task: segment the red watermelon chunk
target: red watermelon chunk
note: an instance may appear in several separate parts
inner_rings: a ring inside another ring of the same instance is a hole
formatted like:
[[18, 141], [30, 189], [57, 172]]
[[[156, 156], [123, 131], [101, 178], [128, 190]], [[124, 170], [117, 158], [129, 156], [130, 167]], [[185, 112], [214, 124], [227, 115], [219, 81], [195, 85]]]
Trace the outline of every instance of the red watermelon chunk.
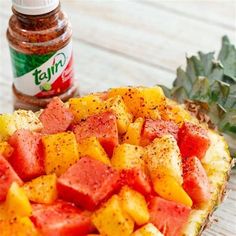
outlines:
[[142, 169], [135, 168], [131, 169], [121, 170], [121, 185], [127, 185], [134, 189], [135, 190], [146, 196], [146, 195], [150, 194], [152, 190], [151, 183], [150, 179]]
[[194, 204], [200, 204], [206, 202], [211, 199], [210, 198], [210, 187], [207, 175], [200, 161], [197, 157], [191, 157], [184, 160], [183, 165], [183, 181], [184, 179], [183, 187], [188, 194], [191, 198], [193, 200]]
[[45, 236], [53, 236], [57, 235], [64, 236], [83, 236], [93, 231], [93, 227], [91, 223], [91, 218], [90, 213], [82, 211], [70, 203], [62, 201], [57, 201], [51, 205], [37, 204], [33, 204], [33, 211], [31, 219], [39, 231]]
[[141, 143], [144, 147], [145, 146], [151, 143], [155, 138], [159, 138], [163, 136], [163, 135], [170, 134], [174, 136], [177, 140], [178, 129], [179, 131], [178, 125], [172, 121], [157, 120], [147, 119], [146, 119], [144, 123], [143, 130], [141, 136]]
[[73, 131], [75, 134], [78, 142], [82, 139], [94, 136], [98, 138], [101, 144], [109, 156], [111, 157], [115, 146], [118, 145], [118, 132], [116, 120], [116, 116], [111, 112], [104, 112], [106, 113], [101, 113], [101, 114], [88, 117], [85, 121], [82, 121], [73, 127]]
[[166, 200], [159, 197], [156, 197], [152, 198], [149, 204], [150, 220], [150, 222], [154, 224], [165, 236], [177, 236], [181, 235], [181, 231], [186, 223], [187, 223], [189, 215], [190, 215], [191, 208], [188, 207], [182, 204], [171, 201]]
[[6, 197], [8, 191], [12, 183], [15, 182], [19, 184], [20, 185], [24, 184], [23, 183], [22, 181], [11, 166], [8, 162], [4, 157], [0, 155], [0, 201], [4, 201]]
[[67, 129], [70, 125], [73, 120], [73, 114], [67, 109], [62, 101], [57, 97], [56, 97], [51, 100], [51, 101], [41, 114], [39, 118], [43, 125], [43, 128], [42, 133], [47, 134], [55, 134], [57, 133], [66, 131]]
[[9, 143], [14, 149], [12, 156], [9, 159], [9, 161], [12, 166], [19, 176], [25, 181], [26, 181], [44, 174], [44, 169], [41, 144], [41, 139], [42, 135], [38, 133], [34, 133], [28, 130], [20, 129], [22, 130], [18, 130], [9, 138]]
[[99, 161], [88, 157], [83, 157], [75, 164], [68, 169], [63, 175], [59, 177], [57, 186], [59, 195], [62, 199], [73, 202], [78, 205], [84, 208], [89, 210], [93, 210], [100, 202], [106, 199], [118, 188], [120, 179], [119, 172], [106, 165]]
[[208, 136], [207, 131], [203, 128], [195, 124], [187, 122], [185, 122], [180, 129], [178, 133], [178, 144], [183, 158], [187, 158], [191, 156], [197, 156], [200, 160], [204, 157], [207, 150], [210, 144], [210, 140]]

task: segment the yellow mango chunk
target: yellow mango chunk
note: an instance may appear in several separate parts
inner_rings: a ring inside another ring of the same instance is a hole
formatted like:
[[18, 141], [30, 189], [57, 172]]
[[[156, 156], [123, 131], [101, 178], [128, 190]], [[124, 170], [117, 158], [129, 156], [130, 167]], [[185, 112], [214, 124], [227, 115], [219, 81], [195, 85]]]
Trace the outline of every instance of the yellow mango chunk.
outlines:
[[30, 216], [32, 212], [32, 208], [28, 198], [25, 192], [17, 183], [13, 182], [11, 186], [8, 191], [4, 205], [7, 217], [9, 219], [16, 217], [26, 217]]
[[42, 142], [44, 146], [45, 168], [46, 175], [47, 174], [55, 173], [58, 177], [59, 176], [65, 172], [70, 166], [76, 163], [79, 158], [78, 150], [75, 135], [71, 132], [63, 132], [61, 133], [45, 136], [42, 138]]
[[14, 149], [10, 146], [11, 145], [7, 143], [9, 142], [0, 142], [0, 155], [4, 156], [7, 160], [12, 154]]
[[11, 135], [15, 132], [16, 128], [14, 119], [13, 115], [9, 114], [4, 114], [0, 115], [0, 141], [4, 141], [8, 139], [10, 135]]
[[122, 209], [135, 221], [137, 225], [142, 225], [148, 222], [149, 218], [149, 214], [147, 204], [145, 199], [143, 195], [138, 192], [134, 190], [133, 190], [127, 186], [124, 186], [121, 190], [119, 194], [119, 196], [121, 200]]
[[55, 174], [51, 174], [49, 175], [44, 175], [36, 178], [24, 184], [23, 188], [26, 194], [30, 201], [38, 203], [46, 204], [50, 204], [54, 202], [56, 200], [57, 196], [57, 190], [56, 186], [57, 178]]
[[144, 123], [144, 119], [140, 117], [139, 117], [132, 123], [130, 123], [130, 124], [125, 135], [123, 139], [123, 142], [126, 143], [136, 145], [140, 145], [141, 136], [142, 128]]
[[172, 135], [166, 135], [162, 137], [154, 139], [152, 143], [145, 147], [146, 152], [145, 150], [144, 160], [147, 165], [150, 174], [153, 180], [153, 178], [155, 178], [160, 171], [165, 170], [165, 174], [168, 175], [172, 176], [176, 179], [179, 184], [183, 184], [182, 169], [182, 159], [180, 153], [179, 148], [175, 139]]
[[116, 96], [105, 101], [104, 104], [104, 111], [110, 110], [113, 111], [116, 116], [117, 122], [118, 131], [120, 134], [124, 134], [126, 132], [129, 125], [132, 121], [133, 120], [133, 116], [129, 111], [124, 102], [121, 96]]
[[75, 122], [78, 122], [86, 118], [91, 115], [98, 114], [101, 110], [103, 102], [98, 96], [94, 95], [89, 95], [79, 98], [73, 98], [69, 99], [69, 108], [71, 112], [72, 112], [74, 116]]
[[117, 195], [113, 195], [102, 207], [93, 213], [92, 217], [92, 221], [95, 226], [101, 235], [112, 236], [130, 236], [130, 235], [133, 231], [134, 227], [134, 223], [132, 219], [122, 210], [121, 203], [119, 198]]
[[5, 205], [6, 204], [2, 203], [0, 205], [0, 221], [6, 219], [6, 212]]
[[151, 223], [149, 223], [145, 225], [137, 230], [132, 234], [130, 235], [133, 236], [165, 236]]
[[39, 235], [34, 225], [31, 220], [27, 217], [22, 217], [24, 218], [15, 218], [10, 220], [6, 220], [0, 221], [0, 235], [3, 236], [39, 236]]
[[166, 175], [161, 174], [153, 180], [154, 189], [157, 194], [167, 200], [168, 200], [184, 204], [185, 205], [191, 207], [193, 203], [190, 197], [189, 196], [182, 187], [175, 179], [174, 177]]
[[108, 165], [112, 165], [111, 164], [110, 160], [105, 151], [96, 137], [90, 137], [80, 141], [78, 144], [79, 155], [81, 156], [85, 156], [87, 155], [92, 158], [100, 161]]
[[122, 169], [129, 169], [137, 167], [139, 168], [143, 166], [143, 161], [141, 158], [144, 152], [144, 150], [142, 147], [134, 145], [123, 143], [125, 144], [118, 145], [114, 150], [113, 155], [111, 159], [112, 166], [117, 169], [121, 170]]

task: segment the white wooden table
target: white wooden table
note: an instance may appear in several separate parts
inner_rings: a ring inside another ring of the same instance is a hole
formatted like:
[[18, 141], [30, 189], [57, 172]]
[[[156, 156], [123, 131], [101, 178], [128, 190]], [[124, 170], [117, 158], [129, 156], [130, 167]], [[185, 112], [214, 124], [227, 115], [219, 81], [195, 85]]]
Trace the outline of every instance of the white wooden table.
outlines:
[[[199, 1], [133, 1], [123, 0], [117, 1], [113, 0], [62, 0], [63, 9], [67, 12], [72, 23], [74, 32], [74, 49], [76, 74], [82, 94], [94, 91], [101, 91], [113, 86], [130, 85], [150, 85], [161, 83], [170, 86], [175, 76], [175, 70], [180, 65], [184, 65], [186, 53], [190, 55], [200, 50], [207, 52], [219, 49], [221, 37], [227, 34], [236, 45], [236, 1]], [[0, 54], [0, 113], [11, 111], [12, 107], [11, 87], [12, 75], [8, 50], [5, 34], [9, 17], [11, 13], [10, 0], [0, 0], [0, 28], [1, 32], [0, 43], [1, 47]], [[221, 235], [232, 236], [236, 235], [236, 171], [233, 171], [228, 188], [231, 190], [226, 201], [221, 205], [214, 215], [217, 220], [210, 228], [205, 231], [204, 235], [215, 236]]]

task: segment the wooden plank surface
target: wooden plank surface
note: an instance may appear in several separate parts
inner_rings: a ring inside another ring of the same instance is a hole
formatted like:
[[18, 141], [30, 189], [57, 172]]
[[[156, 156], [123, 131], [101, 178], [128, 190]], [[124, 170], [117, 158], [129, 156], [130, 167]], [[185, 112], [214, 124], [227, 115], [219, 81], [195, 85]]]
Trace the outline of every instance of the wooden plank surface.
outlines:
[[[221, 36], [227, 34], [234, 43], [236, 43], [236, 1], [143, 1], [81, 0], [63, 0], [62, 5], [71, 20], [74, 31], [74, 40], [75, 70], [82, 95], [92, 91], [101, 91], [113, 86], [128, 85], [152, 85], [158, 83], [162, 83], [170, 86], [175, 76], [177, 66], [185, 64], [185, 53], [190, 54], [195, 53], [200, 50], [207, 52], [219, 49]], [[1, 39], [0, 44], [0, 112], [10, 112], [12, 100], [10, 87], [12, 78], [9, 54], [5, 34], [8, 19], [10, 15], [10, 1], [0, 1], [0, 35]], [[205, 236], [225, 235], [230, 236], [236, 235], [236, 170], [231, 175], [228, 189], [230, 190], [228, 197], [215, 213], [213, 217], [218, 219], [212, 226], [204, 232]]]

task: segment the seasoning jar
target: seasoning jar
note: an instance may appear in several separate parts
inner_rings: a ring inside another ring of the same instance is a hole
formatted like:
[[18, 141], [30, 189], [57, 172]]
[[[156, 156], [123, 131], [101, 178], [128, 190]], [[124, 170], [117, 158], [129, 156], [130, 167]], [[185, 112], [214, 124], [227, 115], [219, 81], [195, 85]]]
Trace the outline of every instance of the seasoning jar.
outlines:
[[14, 101], [14, 108], [37, 110], [46, 106], [53, 96], [58, 96], [64, 101], [75, 95], [77, 91], [74, 81], [73, 65], [72, 42], [71, 38], [72, 34], [71, 26], [66, 15], [61, 9], [59, 0], [12, 0], [13, 4], [12, 8], [13, 14], [9, 21], [9, 26], [7, 32], [7, 38], [9, 43], [14, 79], [12, 86]]

